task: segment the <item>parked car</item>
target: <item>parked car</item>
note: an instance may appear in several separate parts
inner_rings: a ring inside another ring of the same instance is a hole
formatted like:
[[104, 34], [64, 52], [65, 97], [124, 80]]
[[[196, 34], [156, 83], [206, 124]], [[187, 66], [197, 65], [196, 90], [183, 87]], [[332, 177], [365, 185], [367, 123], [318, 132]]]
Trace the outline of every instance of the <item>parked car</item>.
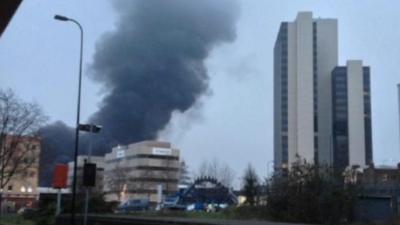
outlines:
[[206, 204], [201, 202], [196, 202], [198, 203], [195, 203], [187, 205], [186, 210], [189, 211], [206, 211]]
[[117, 212], [122, 213], [124, 213], [136, 211], [145, 211], [149, 210], [150, 206], [150, 204], [149, 199], [132, 199], [127, 201], [122, 204], [117, 208]]
[[17, 214], [21, 215], [22, 217], [26, 219], [30, 219], [34, 217], [34, 216], [38, 211], [38, 209], [32, 208], [23, 207], [17, 211]]
[[171, 210], [185, 210], [186, 208], [186, 206], [182, 204], [179, 203], [179, 197], [177, 196], [171, 196], [166, 198], [163, 203], [163, 208]]

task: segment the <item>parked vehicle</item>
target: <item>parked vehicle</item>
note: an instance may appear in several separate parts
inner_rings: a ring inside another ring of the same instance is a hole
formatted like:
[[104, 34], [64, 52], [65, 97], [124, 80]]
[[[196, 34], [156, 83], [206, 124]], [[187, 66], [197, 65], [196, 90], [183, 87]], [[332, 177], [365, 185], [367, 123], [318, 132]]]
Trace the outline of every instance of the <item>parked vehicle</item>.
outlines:
[[182, 204], [179, 204], [179, 196], [171, 196], [166, 198], [163, 203], [163, 208], [171, 210], [185, 210], [186, 208], [186, 206]]
[[191, 204], [187, 205], [186, 210], [189, 211], [206, 211], [206, 204], [202, 202], [198, 202]]
[[37, 213], [38, 209], [32, 208], [23, 207], [17, 211], [17, 214], [21, 215], [22, 217], [26, 219], [30, 219]]
[[135, 211], [145, 211], [149, 210], [150, 206], [150, 204], [149, 199], [132, 199], [127, 201], [122, 204], [117, 208], [117, 212], [121, 213], [125, 213]]

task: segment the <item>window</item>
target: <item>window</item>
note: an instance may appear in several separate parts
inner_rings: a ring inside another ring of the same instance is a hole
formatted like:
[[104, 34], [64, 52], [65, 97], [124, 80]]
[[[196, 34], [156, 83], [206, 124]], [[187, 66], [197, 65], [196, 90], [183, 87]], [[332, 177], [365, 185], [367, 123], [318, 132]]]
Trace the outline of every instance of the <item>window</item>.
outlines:
[[388, 175], [387, 174], [383, 174], [381, 180], [382, 181], [384, 182], [388, 181]]
[[334, 133], [337, 135], [347, 135], [347, 122], [345, 121], [337, 121], [336, 123], [335, 121], [334, 128]]
[[23, 162], [26, 164], [30, 164], [34, 163], [35, 160], [33, 155], [29, 154], [23, 159]]
[[36, 173], [35, 171], [29, 171], [29, 177], [32, 177], [30, 178], [35, 177]]
[[314, 119], [314, 132], [318, 132], [318, 118], [315, 114]]
[[13, 190], [13, 186], [11, 185], [10, 184], [7, 188], [8, 191], [12, 191]]

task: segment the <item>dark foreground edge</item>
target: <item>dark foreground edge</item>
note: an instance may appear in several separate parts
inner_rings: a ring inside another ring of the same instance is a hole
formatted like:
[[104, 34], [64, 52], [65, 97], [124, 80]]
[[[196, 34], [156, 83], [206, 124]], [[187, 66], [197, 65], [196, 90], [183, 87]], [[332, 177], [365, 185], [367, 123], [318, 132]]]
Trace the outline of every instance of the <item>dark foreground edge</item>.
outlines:
[[[159, 217], [155, 218], [141, 217], [125, 215], [89, 215], [88, 220], [88, 225], [308, 225], [306, 224], [285, 223], [269, 222], [265, 221], [241, 220], [228, 220], [206, 219], [182, 218]], [[56, 220], [56, 225], [69, 225], [69, 220], [70, 216], [66, 214], [59, 216]], [[76, 225], [82, 225], [83, 220], [81, 215], [76, 216]]]

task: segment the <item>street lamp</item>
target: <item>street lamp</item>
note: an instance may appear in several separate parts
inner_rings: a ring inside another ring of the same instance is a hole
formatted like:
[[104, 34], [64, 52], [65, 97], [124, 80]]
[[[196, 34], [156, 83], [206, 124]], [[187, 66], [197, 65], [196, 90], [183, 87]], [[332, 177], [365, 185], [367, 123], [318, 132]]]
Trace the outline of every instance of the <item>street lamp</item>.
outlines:
[[82, 68], [83, 46], [83, 31], [82, 27], [79, 22], [73, 19], [64, 16], [58, 15], [54, 15], [54, 19], [61, 21], [70, 21], [77, 25], [79, 27], [80, 33], [80, 51], [79, 72], [78, 90], [77, 109], [76, 125], [75, 136], [75, 141], [74, 160], [73, 175], [72, 190], [71, 211], [71, 218], [70, 224], [73, 225], [75, 224], [75, 199], [76, 195], [77, 165], [77, 159], [79, 147], [79, 135], [80, 113], [80, 108], [81, 92], [82, 72]]

